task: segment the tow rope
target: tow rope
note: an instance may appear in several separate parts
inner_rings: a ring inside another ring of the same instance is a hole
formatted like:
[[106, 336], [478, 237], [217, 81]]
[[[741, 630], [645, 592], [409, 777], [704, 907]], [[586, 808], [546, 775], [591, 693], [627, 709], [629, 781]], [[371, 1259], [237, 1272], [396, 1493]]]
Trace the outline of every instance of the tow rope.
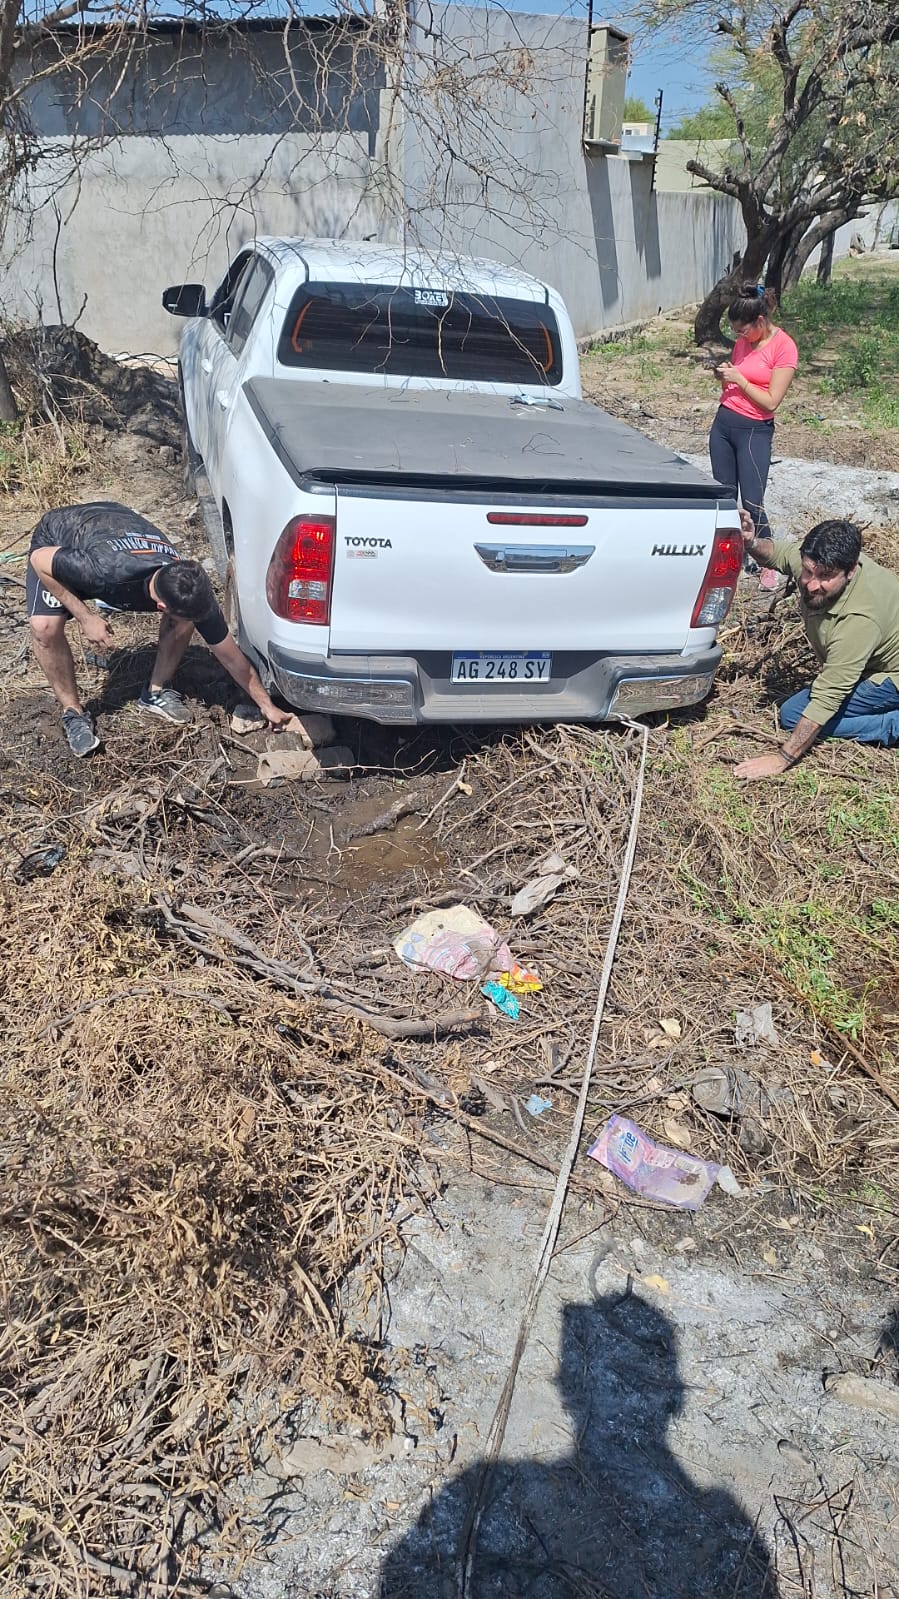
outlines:
[[518, 1373], [556, 1245], [567, 1192], [582, 1133], [599, 1034], [634, 863], [643, 796], [649, 729], [643, 724], [640, 766], [632, 804], [630, 827], [623, 860], [616, 903], [601, 973], [592, 1032], [570, 1137], [560, 1165], [553, 1198], [534, 1265], [534, 1273], [521, 1318], [510, 1367], [488, 1434], [484, 1456], [478, 1469], [475, 1487], [457, 1547], [454, 1574], [455, 1599], [476, 1599], [472, 1585], [479, 1533], [489, 1486], [502, 1447]]

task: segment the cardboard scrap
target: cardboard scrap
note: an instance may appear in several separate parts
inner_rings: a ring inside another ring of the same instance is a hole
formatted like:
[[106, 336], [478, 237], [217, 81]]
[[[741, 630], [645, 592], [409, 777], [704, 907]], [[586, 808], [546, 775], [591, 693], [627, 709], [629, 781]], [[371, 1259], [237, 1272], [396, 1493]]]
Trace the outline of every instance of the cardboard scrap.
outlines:
[[766, 1002], [748, 1010], [741, 1010], [736, 1014], [735, 1039], [737, 1046], [741, 1048], [754, 1047], [763, 1042], [775, 1050], [780, 1047], [780, 1039], [773, 1020], [771, 1002]]
[[266, 788], [276, 781], [312, 781], [324, 775], [340, 776], [349, 772], [354, 764], [354, 758], [349, 748], [335, 746], [317, 751], [309, 749], [272, 748], [258, 755], [256, 777]]

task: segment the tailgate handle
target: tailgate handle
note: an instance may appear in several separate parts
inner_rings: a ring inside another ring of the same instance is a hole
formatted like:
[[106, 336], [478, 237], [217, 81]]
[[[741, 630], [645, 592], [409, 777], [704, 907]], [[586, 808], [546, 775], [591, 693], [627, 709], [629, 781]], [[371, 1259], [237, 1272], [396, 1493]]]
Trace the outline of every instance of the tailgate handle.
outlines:
[[488, 570], [499, 573], [567, 573], [585, 565], [595, 550], [595, 546], [578, 545], [560, 546], [548, 546], [497, 544], [475, 544], [475, 550]]

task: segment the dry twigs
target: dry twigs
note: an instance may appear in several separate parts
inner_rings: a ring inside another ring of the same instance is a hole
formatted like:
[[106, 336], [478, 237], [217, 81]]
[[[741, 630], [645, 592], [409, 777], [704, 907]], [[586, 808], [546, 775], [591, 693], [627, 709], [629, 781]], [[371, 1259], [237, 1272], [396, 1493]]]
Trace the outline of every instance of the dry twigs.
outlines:
[[161, 896], [155, 901], [167, 925], [192, 946], [212, 951], [216, 941], [228, 947], [227, 959], [297, 997], [317, 997], [322, 1008], [336, 1011], [363, 1021], [377, 1032], [393, 1040], [419, 1038], [432, 1039], [457, 1031], [477, 1027], [483, 1020], [483, 1008], [444, 1012], [429, 1020], [385, 1016], [372, 1008], [334, 995], [332, 985], [307, 980], [294, 964], [270, 959], [254, 942], [228, 923], [197, 906], [186, 902], [175, 903], [167, 896]]
[[[373, 1093], [355, 1021], [311, 1025], [309, 1009], [233, 971], [182, 972], [173, 985], [171, 952], [134, 912], [127, 890], [61, 873], [4, 904], [7, 1034], [17, 1017], [17, 1042], [4, 1061], [4, 1190], [0, 1218], [0, 1257], [6, 1330], [0, 1341], [0, 1558], [9, 1595], [194, 1592], [198, 1536], [220, 1523], [221, 1490], [302, 1396], [312, 1395], [376, 1433], [387, 1427], [377, 1357], [341, 1329], [340, 1287], [350, 1262], [363, 1252], [375, 1269], [421, 1158], [404, 1120], [407, 1101], [398, 1085]], [[48, 1029], [42, 1022], [62, 991], [75, 1004]], [[109, 987], [102, 1004], [80, 998], [98, 985]], [[122, 988], [121, 975], [141, 971], [146, 981]]]
[[[345, 1323], [347, 1274], [377, 1292], [383, 1254], [422, 1184], [422, 1105], [541, 1169], [555, 1169], [571, 1110], [566, 1087], [585, 1048], [629, 813], [637, 740], [626, 730], [552, 729], [421, 745], [409, 753], [425, 818], [409, 865], [379, 871], [363, 848], [339, 850], [341, 796], [228, 788], [210, 724], [183, 739], [163, 729], [151, 756], [123, 712], [101, 763], [55, 781], [48, 769], [37, 783], [18, 747], [9, 748], [0, 805], [7, 845], [0, 890], [1, 1025], [12, 1042], [2, 1061], [5, 1122], [0, 1274], [7, 1329], [0, 1341], [0, 1556], [3, 1582], [14, 1599], [194, 1592], [204, 1534], [222, 1526], [226, 1483], [250, 1465], [302, 1393], [354, 1416], [373, 1433], [387, 1426], [380, 1359]], [[589, 1115], [595, 1125], [627, 1105], [665, 1142], [672, 1124], [697, 1152], [805, 1195], [899, 1167], [899, 1143], [878, 1088], [895, 1084], [894, 934], [886, 893], [895, 841], [881, 794], [891, 774], [877, 753], [824, 749], [783, 783], [740, 791], [721, 764], [678, 727], [651, 741], [641, 846], [597, 1052]], [[412, 912], [464, 898], [489, 919], [545, 983], [515, 1024], [484, 1010], [479, 995], [399, 965], [390, 943]], [[740, 1119], [703, 1113], [689, 1099], [690, 1080], [708, 1064], [739, 1065], [778, 1096], [760, 1147], [747, 1147]], [[764, 725], [757, 685], [742, 672], [769, 644], [738, 632], [717, 700], [738, 727]], [[512, 897], [551, 849], [580, 874], [531, 919], [509, 923]], [[781, 1050], [736, 1051], [734, 1010], [773, 996]], [[11, 873], [24, 855], [54, 841], [69, 851], [52, 877], [15, 885]], [[357, 784], [379, 823], [400, 815], [390, 779], [368, 776]], [[537, 1084], [546, 1084], [555, 1109], [519, 1132], [509, 1117]], [[815, 1008], [846, 1048], [814, 1065]], [[497, 1089], [478, 1117], [460, 1108], [475, 1079]], [[843, 1068], [853, 1049], [874, 1066], [879, 1082]], [[579, 1181], [595, 1194], [600, 1175], [587, 1162]]]

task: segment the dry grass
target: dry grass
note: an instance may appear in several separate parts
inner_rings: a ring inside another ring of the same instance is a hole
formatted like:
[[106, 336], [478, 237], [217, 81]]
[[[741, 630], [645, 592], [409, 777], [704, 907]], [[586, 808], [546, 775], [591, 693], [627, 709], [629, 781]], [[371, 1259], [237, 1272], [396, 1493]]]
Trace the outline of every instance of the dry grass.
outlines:
[[[379, 1289], [383, 1248], [394, 1239], [401, 1202], [429, 1188], [415, 1111], [435, 1066], [451, 1092], [469, 1079], [464, 1045], [386, 1047], [358, 1023], [325, 1017], [291, 994], [298, 972], [313, 969], [338, 994], [391, 1015], [427, 1014], [446, 1001], [439, 979], [344, 969], [398, 924], [398, 885], [350, 906], [321, 880], [300, 912], [277, 898], [273, 868], [233, 869], [248, 829], [228, 812], [227, 772], [205, 776], [163, 730], [149, 776], [107, 791], [95, 766], [96, 797], [9, 775], [2, 799], [7, 845], [0, 923], [4, 1034], [4, 1201], [0, 1216], [0, 1274], [7, 1322], [0, 1361], [0, 1558], [11, 1595], [194, 1592], [203, 1535], [217, 1529], [222, 1550], [240, 1545], [248, 1529], [223, 1526], [225, 1485], [276, 1446], [301, 1398], [316, 1398], [331, 1418], [375, 1434], [387, 1426], [387, 1374], [376, 1351], [346, 1330], [343, 1294], [352, 1271], [354, 1296]], [[599, 933], [614, 884], [621, 827], [627, 816], [629, 753], [624, 743], [614, 804], [595, 787], [581, 758], [596, 737], [559, 736], [531, 763], [512, 740], [485, 762], [484, 808], [513, 762], [529, 784], [549, 775], [578, 796], [580, 848], [601, 837], [608, 844], [584, 891], [579, 915]], [[585, 996], [580, 967], [559, 962], [554, 978], [560, 1009], [575, 1017]], [[68, 851], [53, 875], [17, 882], [33, 853], [51, 840]], [[237, 927], [272, 959], [271, 971], [256, 971], [220, 927]], [[540, 841], [556, 789], [545, 780], [531, 838]], [[446, 816], [447, 845], [455, 830], [473, 836], [466, 812]], [[186, 891], [206, 924], [180, 915]], [[546, 1017], [535, 1016], [519, 1042], [542, 1033]], [[572, 843], [568, 822], [557, 827], [558, 842]]]
[[[235, 1517], [227, 1486], [290, 1436], [301, 1399], [317, 1403], [335, 1421], [376, 1435], [387, 1427], [391, 1373], [347, 1306], [380, 1291], [384, 1256], [405, 1211], [431, 1192], [421, 1121], [430, 1100], [466, 1127], [451, 1152], [506, 1182], [545, 1182], [567, 1131], [572, 1083], [583, 1063], [632, 801], [638, 739], [627, 730], [571, 728], [381, 741], [381, 771], [370, 730], [359, 777], [348, 789], [248, 791], [218, 710], [186, 734], [109, 711], [109, 751], [76, 767], [63, 756], [39, 675], [22, 657], [18, 610], [7, 606], [0, 746], [0, 947], [4, 1196], [0, 1216], [0, 1575], [13, 1598], [201, 1593], [204, 1546], [247, 1553], [258, 1533]], [[840, 1210], [859, 1202], [890, 1223], [899, 1157], [895, 1112], [865, 1067], [899, 1093], [897, 954], [899, 919], [894, 754], [825, 745], [781, 782], [740, 788], [729, 766], [773, 728], [773, 705], [812, 669], [789, 600], [760, 622], [747, 591], [724, 636], [727, 654], [713, 701], [653, 731], [639, 852], [597, 1058], [591, 1132], [614, 1110], [630, 1113], [653, 1134], [729, 1164], [769, 1204]], [[398, 966], [389, 941], [418, 910], [459, 899], [476, 906], [545, 982], [515, 1025], [485, 1009], [480, 1025], [447, 1041], [385, 1042], [307, 992], [398, 1020], [432, 1017], [451, 1003], [482, 1009], [476, 986], [449, 999], [446, 983]], [[399, 793], [428, 844], [427, 864], [373, 873], [368, 841], [340, 822], [361, 794], [386, 813]], [[701, 1113], [690, 1096], [690, 1082], [709, 1063], [740, 1066], [778, 1098], [758, 1143], [740, 1121]], [[510, 897], [552, 848], [580, 872], [543, 912], [509, 925]], [[736, 1009], [772, 1000], [781, 1049], [740, 1052], [733, 1041]], [[52, 876], [20, 882], [22, 857], [53, 843], [68, 852]], [[124, 649], [112, 685], [119, 702], [139, 686], [139, 668]], [[521, 1102], [548, 1083], [555, 1110], [532, 1125]], [[477, 1128], [524, 1151], [531, 1168], [476, 1137]], [[576, 1180], [595, 1195], [604, 1175], [588, 1161]], [[873, 531], [868, 545], [889, 562], [889, 542]]]
[[216, 1528], [227, 1546], [221, 1495], [228, 1481], [275, 1447], [301, 1398], [317, 1398], [332, 1419], [376, 1435], [388, 1426], [379, 1355], [344, 1331], [340, 1292], [351, 1265], [361, 1262], [375, 1292], [381, 1250], [392, 1237], [401, 1197], [420, 1183], [421, 1164], [401, 1091], [378, 1076], [379, 1053], [354, 1022], [324, 1025], [307, 1009], [226, 968], [209, 972], [171, 946], [148, 904], [147, 885], [86, 874], [86, 851], [76, 850], [52, 878], [3, 890], [0, 954], [5, 980], [4, 1126], [0, 1261], [6, 1329], [0, 1341], [0, 1566], [7, 1595], [194, 1592], [200, 1534]]
[[[8, 1593], [61, 1596], [198, 1592], [204, 1534], [245, 1553], [252, 1530], [225, 1515], [227, 1483], [279, 1445], [301, 1396], [316, 1398], [335, 1419], [374, 1433], [386, 1427], [390, 1372], [344, 1318], [348, 1280], [376, 1295], [401, 1208], [428, 1187], [418, 1120], [428, 1093], [453, 1114], [478, 1107], [472, 1080], [488, 1080], [495, 1099], [469, 1122], [551, 1167], [573, 1103], [563, 1084], [582, 1064], [632, 799], [638, 738], [624, 730], [531, 730], [457, 745], [473, 793], [449, 788], [446, 771], [409, 777], [402, 791], [423, 817], [445, 795], [431, 822], [444, 866], [418, 899], [413, 871], [349, 896], [317, 862], [281, 869], [247, 847], [308, 838], [308, 810], [287, 790], [267, 796], [269, 827], [254, 825], [207, 728], [187, 751], [179, 734], [161, 729], [141, 780], [126, 741], [120, 766], [90, 767], [87, 793], [8, 768], [2, 802], [8, 843], [0, 935], [6, 1118], [0, 1256], [6, 1316], [0, 1394], [0, 1547]], [[712, 753], [750, 743], [732, 727], [759, 722], [757, 665], [768, 644], [735, 622], [723, 685], [707, 713], [654, 733], [641, 842], [594, 1080], [593, 1122], [624, 1110], [665, 1140], [674, 1122], [697, 1152], [728, 1162], [751, 1185], [765, 1178], [811, 1205], [837, 1205], [850, 1190], [871, 1205], [895, 1180], [899, 1148], [892, 1112], [848, 1051], [850, 1043], [896, 1084], [895, 1027], [883, 1014], [896, 932], [872, 930], [870, 906], [896, 892], [887, 754], [829, 747], [785, 783], [740, 791]], [[368, 1030], [296, 996], [298, 977], [313, 975], [328, 994], [394, 1017], [431, 1015], [446, 1006], [446, 985], [379, 954], [416, 907], [464, 897], [504, 931], [545, 982], [516, 1026], [494, 1015], [452, 1043], [386, 1045]], [[780, 1096], [761, 1147], [746, 1148], [742, 1123], [700, 1113], [688, 1085], [706, 1062], [738, 1064]], [[552, 847], [579, 869], [580, 877], [532, 920], [507, 927], [509, 897]], [[734, 1009], [771, 997], [783, 1047], [748, 1057], [733, 1044]], [[52, 840], [69, 851], [53, 876], [15, 884], [16, 861]], [[520, 1101], [549, 1077], [556, 1110], [533, 1128]], [[815, 902], [827, 908], [828, 959], [800, 912]], [[809, 982], [811, 952], [832, 984], [824, 998]], [[221, 929], [236, 929], [266, 956], [262, 966]], [[659, 1022], [674, 1017], [682, 1036], [668, 1038]], [[835, 995], [853, 1014], [827, 1016]], [[325, 789], [335, 820], [343, 797]], [[579, 1174], [596, 1191], [601, 1172]], [[831, 1065], [812, 1064], [816, 1044]]]
[[92, 447], [89, 427], [70, 420], [64, 430], [55, 419], [39, 421], [27, 418], [17, 423], [0, 423], [0, 494], [4, 495], [11, 510], [39, 513], [53, 506], [78, 501], [81, 481], [92, 466]]
[[[686, 1135], [695, 1152], [730, 1164], [749, 1184], [767, 1180], [818, 1203], [839, 1203], [839, 1194], [890, 1191], [899, 1172], [899, 1140], [892, 1106], [865, 1073], [866, 1064], [899, 1096], [898, 1016], [899, 895], [895, 864], [899, 835], [890, 752], [826, 746], [786, 782], [743, 787], [730, 776], [730, 763], [753, 747], [752, 724], [764, 730], [757, 673], [771, 634], [749, 632], [735, 622], [726, 679], [704, 717], [682, 716], [652, 738], [640, 845], [594, 1077], [592, 1112], [598, 1127], [612, 1111], [628, 1112], [665, 1142]], [[547, 1088], [558, 1107], [571, 1108], [618, 871], [632, 776], [628, 734], [559, 730], [512, 739], [467, 769], [497, 800], [479, 820], [479, 852], [487, 861], [470, 875], [472, 900], [501, 926], [501, 904], [543, 851], [553, 846], [581, 870], [581, 878], [527, 924], [509, 931], [514, 950], [541, 972], [547, 989], [516, 1030], [506, 1027], [489, 1045], [504, 1067], [490, 1082], [519, 1098], [554, 1073], [573, 1090]], [[759, 1142], [739, 1118], [719, 1118], [700, 1111], [689, 1095], [690, 1082], [708, 1065], [738, 1067], [777, 1098]], [[734, 1037], [735, 1012], [771, 999], [782, 1041], [779, 1051], [737, 1049]], [[517, 793], [503, 792], [528, 760], [532, 777]], [[788, 646], [799, 654], [794, 624], [775, 621]], [[681, 1035], [672, 1040], [660, 1025], [675, 1019]], [[554, 1065], [538, 1059], [552, 1041]]]

